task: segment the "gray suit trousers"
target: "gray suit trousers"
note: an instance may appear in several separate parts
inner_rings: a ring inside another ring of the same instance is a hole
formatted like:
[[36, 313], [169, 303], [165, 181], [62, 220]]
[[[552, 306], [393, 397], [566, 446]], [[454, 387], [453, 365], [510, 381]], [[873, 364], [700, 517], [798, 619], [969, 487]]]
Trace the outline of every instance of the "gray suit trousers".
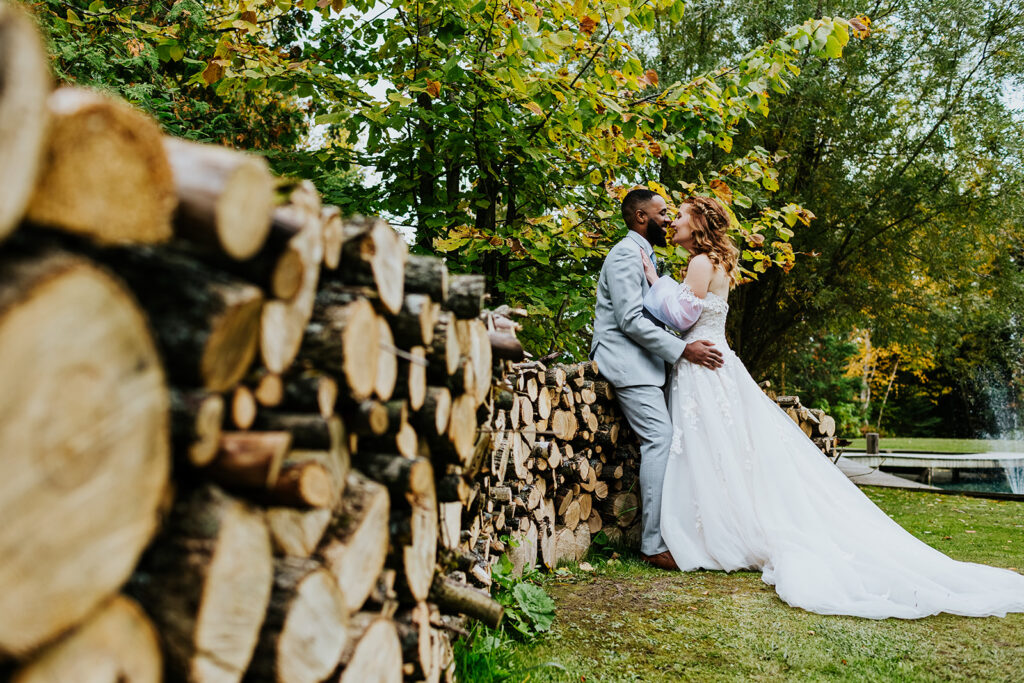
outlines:
[[640, 473], [639, 477], [643, 532], [641, 543], [641, 552], [646, 555], [657, 554], [669, 550], [661, 537], [660, 528], [663, 484], [671, 445], [672, 426], [663, 388], [650, 385], [640, 385], [615, 388], [618, 402], [630, 425], [639, 437], [641, 448]]

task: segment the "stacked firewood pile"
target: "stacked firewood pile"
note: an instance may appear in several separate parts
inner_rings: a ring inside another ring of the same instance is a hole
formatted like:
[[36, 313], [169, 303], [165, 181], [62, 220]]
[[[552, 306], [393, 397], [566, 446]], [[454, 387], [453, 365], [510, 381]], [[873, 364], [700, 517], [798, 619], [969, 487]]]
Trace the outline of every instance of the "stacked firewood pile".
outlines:
[[80, 89], [50, 90], [44, 52], [28, 20], [0, 3], [0, 381], [0, 558], [0, 668], [18, 681], [82, 680], [303, 681], [438, 680], [451, 674], [451, 637], [467, 614], [496, 624], [502, 609], [488, 594], [459, 581], [459, 553], [439, 548], [438, 502], [458, 498], [490, 451], [491, 434], [478, 428], [492, 411], [492, 344], [515, 356], [515, 337], [487, 327], [482, 276], [450, 276], [441, 259], [409, 255], [404, 241], [381, 220], [343, 220], [308, 183], [276, 180], [262, 158], [165, 137], [154, 122], [121, 101]]
[[787, 395], [778, 395], [773, 391], [769, 381], [765, 381], [758, 384], [762, 389], [800, 428], [806, 436], [810, 438], [821, 451], [832, 460], [837, 460], [841, 452], [842, 447], [849, 445], [849, 441], [836, 436], [836, 422], [834, 418], [828, 415], [822, 409], [810, 409], [802, 405], [799, 396]]
[[[457, 551], [465, 570], [476, 583], [486, 586], [490, 579], [486, 567], [507, 551], [518, 574], [528, 567], [554, 568], [562, 562], [582, 559], [596, 534], [602, 530], [612, 544], [638, 545], [640, 533], [640, 503], [638, 485], [639, 451], [634, 437], [616, 405], [612, 387], [599, 376], [596, 362], [569, 365], [504, 361], [497, 375], [493, 409], [484, 429], [493, 435], [488, 456], [475, 481], [462, 498], [441, 505], [442, 519], [451, 521], [451, 531], [446, 534], [442, 523], [442, 543]], [[505, 321], [505, 328], [514, 333], [514, 325]]]

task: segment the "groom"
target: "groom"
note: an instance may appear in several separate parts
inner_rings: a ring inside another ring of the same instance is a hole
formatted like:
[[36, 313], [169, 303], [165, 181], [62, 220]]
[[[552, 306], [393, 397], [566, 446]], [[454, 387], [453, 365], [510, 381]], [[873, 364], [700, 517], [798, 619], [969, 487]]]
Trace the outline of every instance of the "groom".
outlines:
[[667, 364], [671, 366], [680, 358], [714, 369], [722, 365], [722, 354], [705, 340], [686, 342], [666, 331], [643, 307], [643, 297], [650, 288], [643, 270], [642, 254], [646, 254], [657, 265], [653, 246], [665, 246], [665, 228], [669, 222], [666, 202], [661, 196], [647, 189], [633, 189], [624, 197], [621, 210], [629, 234], [611, 249], [602, 267], [597, 288], [594, 330], [590, 357], [597, 361], [599, 371], [614, 387], [622, 410], [641, 443], [640, 479], [643, 529], [640, 554], [643, 560], [662, 569], [679, 569], [661, 536], [662, 486], [668, 459], [672, 429], [664, 392]]

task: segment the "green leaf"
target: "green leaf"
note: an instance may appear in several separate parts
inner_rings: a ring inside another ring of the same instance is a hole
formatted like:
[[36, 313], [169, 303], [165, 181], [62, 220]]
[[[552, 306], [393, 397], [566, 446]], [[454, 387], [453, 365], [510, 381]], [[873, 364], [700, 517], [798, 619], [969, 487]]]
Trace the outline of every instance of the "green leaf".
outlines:
[[561, 30], [551, 36], [551, 38], [553, 43], [564, 48], [570, 46], [575, 42], [575, 38], [574, 34], [566, 30]]
[[527, 583], [518, 583], [513, 588], [513, 594], [520, 609], [530, 618], [537, 631], [548, 631], [553, 623], [555, 613], [555, 603], [541, 587]]
[[842, 46], [835, 36], [831, 35], [826, 39], [825, 50], [826, 55], [831, 58], [838, 58], [842, 56]]

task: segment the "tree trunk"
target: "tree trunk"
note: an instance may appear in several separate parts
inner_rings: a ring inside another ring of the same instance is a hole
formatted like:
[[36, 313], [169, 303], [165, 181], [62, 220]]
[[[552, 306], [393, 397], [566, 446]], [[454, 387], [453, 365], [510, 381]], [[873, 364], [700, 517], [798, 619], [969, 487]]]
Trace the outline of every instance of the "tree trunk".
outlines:
[[6, 3], [0, 6], [0, 108], [0, 241], [14, 229], [27, 209], [43, 164], [48, 120], [46, 100], [52, 86], [47, 55], [34, 26], [17, 5]]
[[157, 123], [125, 102], [90, 90], [64, 87], [52, 93], [47, 102], [49, 117], [44, 161], [27, 213], [28, 220], [91, 238], [100, 244], [134, 244], [166, 242], [172, 235], [172, 215], [176, 204], [173, 174], [163, 146], [163, 135]]
[[55, 251], [28, 253], [6, 249], [0, 259], [0, 451], [4, 455], [0, 488], [0, 586], [8, 587], [0, 595], [0, 654], [22, 655], [75, 624], [123, 584], [154, 532], [169, 473], [169, 399], [157, 350], [132, 296], [111, 277], [83, 259]]

